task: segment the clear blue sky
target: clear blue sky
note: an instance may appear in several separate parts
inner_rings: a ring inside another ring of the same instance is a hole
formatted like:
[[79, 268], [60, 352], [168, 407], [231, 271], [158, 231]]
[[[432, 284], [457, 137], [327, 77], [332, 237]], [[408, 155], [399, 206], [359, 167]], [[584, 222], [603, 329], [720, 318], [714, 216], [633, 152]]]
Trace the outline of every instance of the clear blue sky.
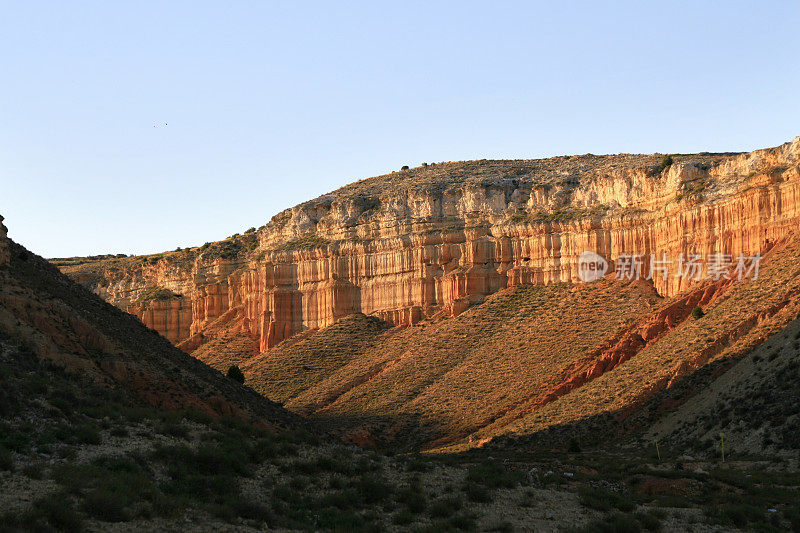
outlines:
[[379, 2], [177, 2], [40, 2], [0, 1], [0, 211], [13, 239], [47, 257], [107, 253], [145, 253], [196, 245], [260, 225], [281, 210], [355, 180], [423, 162], [486, 158], [526, 158], [579, 153], [735, 151], [778, 145], [800, 134], [800, 2]]

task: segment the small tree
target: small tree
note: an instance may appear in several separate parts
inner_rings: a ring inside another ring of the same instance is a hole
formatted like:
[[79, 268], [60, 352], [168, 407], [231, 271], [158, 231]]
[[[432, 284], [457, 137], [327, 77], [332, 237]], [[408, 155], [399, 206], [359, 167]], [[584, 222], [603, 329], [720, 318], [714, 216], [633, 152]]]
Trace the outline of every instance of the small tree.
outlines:
[[662, 160], [659, 166], [659, 171], [661, 172], [672, 165], [674, 161], [673, 160], [671, 156], [667, 155], [662, 159]]
[[408, 170], [409, 168], [409, 166], [408, 165], [404, 165], [401, 167], [401, 171], [404, 170]]
[[576, 438], [573, 437], [569, 439], [567, 452], [571, 453], [579, 453], [581, 452], [581, 448]]
[[244, 385], [245, 379], [244, 375], [237, 365], [233, 365], [229, 367], [227, 373], [227, 377], [228, 377]]
[[699, 319], [706, 315], [705, 314], [703, 310], [700, 306], [696, 306], [692, 311], [692, 317], [695, 319]]

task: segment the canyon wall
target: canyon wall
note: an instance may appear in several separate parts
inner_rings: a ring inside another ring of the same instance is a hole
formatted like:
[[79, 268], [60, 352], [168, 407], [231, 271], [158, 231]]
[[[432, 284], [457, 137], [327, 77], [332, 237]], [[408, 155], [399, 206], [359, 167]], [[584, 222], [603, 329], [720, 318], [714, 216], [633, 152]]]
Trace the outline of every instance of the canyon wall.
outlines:
[[[440, 163], [363, 180], [278, 214], [259, 230], [194, 249], [136, 258], [56, 261], [62, 270], [110, 302], [130, 312], [189, 352], [210, 338], [241, 332], [255, 337], [262, 351], [304, 330], [324, 327], [355, 311], [377, 316], [395, 325], [411, 325], [425, 318], [456, 315], [493, 292], [512, 285], [579, 281], [578, 256], [587, 249], [609, 260], [611, 276], [624, 255], [641, 255], [641, 275], [649, 276], [652, 256], [670, 261], [668, 272], [653, 272], [652, 281], [660, 295], [673, 296], [698, 280], [677, 276], [680, 260], [696, 254], [706, 262], [719, 253], [728, 261], [761, 253], [800, 227], [800, 137], [779, 147], [742, 154], [652, 155], [574, 156], [541, 160]], [[152, 297], [153, 289], [166, 290]]]

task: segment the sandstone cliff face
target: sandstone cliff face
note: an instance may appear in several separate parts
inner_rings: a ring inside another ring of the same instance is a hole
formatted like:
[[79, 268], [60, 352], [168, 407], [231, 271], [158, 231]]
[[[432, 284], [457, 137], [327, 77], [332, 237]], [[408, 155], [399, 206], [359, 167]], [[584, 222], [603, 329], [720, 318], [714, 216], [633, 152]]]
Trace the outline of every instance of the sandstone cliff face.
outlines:
[[[395, 325], [410, 325], [430, 316], [455, 315], [499, 289], [515, 285], [578, 281], [578, 256], [585, 250], [596, 252], [612, 263], [622, 254], [643, 255], [642, 274], [649, 274], [651, 254], [674, 261], [668, 276], [653, 275], [653, 284], [660, 295], [673, 296], [697, 281], [675, 276], [679, 257], [762, 253], [800, 225], [800, 137], [779, 147], [742, 154], [706, 154], [673, 156], [673, 164], [661, 168], [662, 155], [573, 156], [531, 161], [480, 161], [438, 164], [363, 180], [280, 213], [254, 234], [233, 237], [209, 247], [142, 258], [57, 263], [62, 269], [105, 299], [130, 312], [189, 352], [210, 338], [231, 332], [252, 335], [262, 352], [303, 330], [325, 327], [354, 311], [377, 316]], [[154, 288], [167, 288], [179, 297], [143, 301], [141, 295]]]

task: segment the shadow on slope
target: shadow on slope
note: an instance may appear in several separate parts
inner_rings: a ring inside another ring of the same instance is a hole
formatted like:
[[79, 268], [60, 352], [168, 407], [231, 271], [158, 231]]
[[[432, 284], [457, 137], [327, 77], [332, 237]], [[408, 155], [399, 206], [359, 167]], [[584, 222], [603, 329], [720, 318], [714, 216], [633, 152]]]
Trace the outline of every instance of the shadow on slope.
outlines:
[[92, 381], [113, 388], [122, 388], [134, 393], [154, 406], [165, 409], [195, 409], [215, 416], [228, 415], [255, 419], [264, 424], [286, 427], [298, 424], [299, 419], [247, 388], [243, 387], [174, 347], [164, 338], [145, 327], [134, 317], [109, 304], [72, 281], [47, 262], [12, 241], [6, 241], [10, 257], [8, 263], [0, 266], [0, 331], [31, 349], [38, 356], [84, 375]]

